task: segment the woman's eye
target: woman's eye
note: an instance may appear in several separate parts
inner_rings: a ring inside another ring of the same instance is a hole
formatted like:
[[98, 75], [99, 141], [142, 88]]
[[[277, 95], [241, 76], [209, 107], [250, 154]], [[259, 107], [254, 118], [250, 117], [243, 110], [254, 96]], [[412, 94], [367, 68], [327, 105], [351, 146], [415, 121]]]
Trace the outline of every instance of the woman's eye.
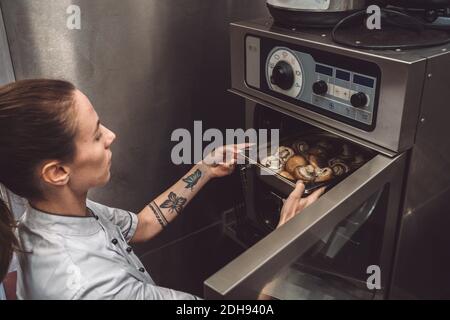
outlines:
[[102, 136], [102, 134], [99, 134], [99, 135], [95, 137], [96, 142], [97, 141], [101, 141], [100, 140]]

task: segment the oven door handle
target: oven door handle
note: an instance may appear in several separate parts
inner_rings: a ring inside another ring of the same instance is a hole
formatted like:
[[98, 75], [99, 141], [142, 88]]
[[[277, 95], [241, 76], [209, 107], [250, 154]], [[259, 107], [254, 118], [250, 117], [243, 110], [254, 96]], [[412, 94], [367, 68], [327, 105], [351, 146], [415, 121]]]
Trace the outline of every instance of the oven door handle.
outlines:
[[[390, 189], [396, 189], [390, 193], [388, 207], [389, 211], [398, 213], [403, 173], [405, 165], [406, 154], [402, 154], [392, 158], [382, 155], [376, 156], [342, 182], [325, 194], [315, 203], [284, 225], [275, 230], [205, 281], [204, 286], [205, 299], [256, 299], [264, 286], [283, 268], [290, 265], [314, 245], [318, 241], [328, 234], [344, 219], [367, 199], [381, 188], [387, 184], [393, 184]], [[393, 244], [393, 236], [387, 239]], [[395, 223], [393, 217], [391, 222]]]

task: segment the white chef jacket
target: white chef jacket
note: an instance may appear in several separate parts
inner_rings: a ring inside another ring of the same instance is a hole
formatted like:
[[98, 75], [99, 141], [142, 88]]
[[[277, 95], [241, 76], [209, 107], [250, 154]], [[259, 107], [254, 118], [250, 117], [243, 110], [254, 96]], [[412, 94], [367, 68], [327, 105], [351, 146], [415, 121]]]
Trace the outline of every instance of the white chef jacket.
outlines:
[[18, 275], [17, 294], [19, 299], [131, 299], [136, 300], [159, 299], [197, 299], [192, 295], [161, 287], [156, 286], [154, 282], [128, 243], [132, 239], [137, 227], [138, 220], [135, 214], [127, 211], [108, 207], [88, 200], [87, 207], [93, 212], [92, 216], [86, 217], [80, 217], [56, 215], [40, 211], [28, 205], [27, 209], [18, 226], [18, 233], [24, 253], [18, 253], [21, 271]]

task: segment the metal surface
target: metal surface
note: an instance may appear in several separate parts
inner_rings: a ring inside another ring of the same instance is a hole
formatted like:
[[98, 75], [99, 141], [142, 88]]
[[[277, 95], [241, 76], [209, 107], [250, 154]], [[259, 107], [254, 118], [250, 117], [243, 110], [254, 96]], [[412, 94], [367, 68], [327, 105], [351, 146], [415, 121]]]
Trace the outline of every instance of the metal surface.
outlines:
[[264, 285], [277, 273], [283, 268], [289, 265], [305, 252], [320, 239], [328, 234], [344, 218], [357, 208], [368, 198], [387, 184], [391, 184], [386, 228], [391, 228], [392, 235], [387, 235], [384, 240], [382, 258], [383, 263], [381, 267], [387, 274], [383, 281], [383, 287], [386, 287], [388, 278], [394, 243], [394, 235], [392, 231], [395, 227], [398, 213], [402, 182], [399, 178], [403, 176], [406, 155], [403, 154], [394, 159], [379, 155], [373, 159], [340, 184], [320, 198], [316, 203], [309, 207], [285, 225], [275, 230], [221, 270], [205, 281], [205, 298], [236, 298], [241, 299], [257, 297]]
[[295, 10], [313, 12], [322, 12], [327, 11], [331, 12], [356, 10], [365, 8], [367, 1], [365, 0], [349, 0], [345, 1], [339, 0], [321, 0], [323, 1], [311, 0], [307, 1], [303, 0], [267, 0], [267, 4], [277, 8], [280, 8], [290, 10]]
[[[87, 94], [100, 116], [103, 123], [112, 129], [118, 137], [113, 147], [112, 181], [105, 189], [93, 191], [92, 196], [98, 201], [137, 210], [172, 181], [185, 172], [183, 167], [179, 173], [170, 161], [171, 133], [176, 128], [191, 128], [195, 119], [211, 120], [216, 115], [216, 111], [241, 102], [225, 92], [229, 83], [228, 46], [228, 27], [230, 20], [243, 19], [264, 15], [266, 11], [264, 1], [223, 0], [219, 1], [193, 0], [180, 2], [175, 0], [162, 1], [154, 0], [113, 1], [105, 0], [0, 0], [4, 17], [17, 79], [36, 77], [64, 78], [72, 81]], [[81, 30], [70, 30], [65, 26], [69, 15], [65, 11], [72, 4], [79, 5], [81, 12]], [[233, 116], [225, 115], [216, 126], [235, 125]], [[166, 176], [156, 177], [154, 172], [168, 172]], [[210, 107], [214, 97], [214, 108]]]
[[450, 241], [450, 217], [449, 213], [450, 203], [450, 145], [448, 141], [450, 134], [450, 129], [448, 121], [450, 114], [449, 104], [450, 94], [448, 87], [450, 80], [450, 53], [430, 59], [427, 64], [427, 72], [430, 76], [426, 80], [423, 94], [421, 120], [418, 126], [416, 141], [412, 154], [408, 174], [408, 180], [396, 261], [391, 298], [436, 299], [450, 299], [450, 279], [447, 274], [450, 267], [450, 252], [448, 248]]
[[3, 16], [2, 11], [0, 6], [0, 85], [5, 84], [11, 82], [15, 80], [13, 67], [12, 65], [7, 38], [4, 26]]
[[[442, 50], [450, 48], [450, 46], [425, 50], [419, 50], [408, 52], [374, 52], [353, 50], [332, 43], [329, 36], [326, 32], [309, 31], [305, 32], [294, 32], [289, 30], [272, 27], [270, 21], [263, 20], [233, 24], [231, 28], [232, 84], [233, 89], [257, 98], [271, 104], [313, 120], [394, 152], [403, 152], [413, 146], [415, 131], [418, 120], [420, 102], [425, 73], [426, 60], [423, 55], [431, 56], [438, 54], [442, 54]], [[245, 59], [244, 40], [246, 33], [258, 36], [267, 36], [271, 38], [301, 45], [372, 62], [378, 65], [382, 70], [380, 96], [376, 130], [370, 132], [364, 131], [309, 110], [304, 109], [251, 88], [244, 83]]]
[[385, 2], [391, 5], [408, 8], [412, 8], [429, 9], [434, 8], [441, 9], [450, 6], [450, 1], [448, 0], [385, 0]]
[[[243, 127], [242, 100], [226, 92], [230, 82], [229, 49], [229, 22], [239, 20], [267, 16], [265, 0], [163, 0], [128, 0], [0, 0], [14, 67], [18, 79], [41, 77], [63, 78], [71, 81], [89, 97], [103, 123], [117, 134], [113, 147], [112, 179], [108, 185], [91, 193], [90, 198], [104, 204], [134, 211], [139, 210], [188, 171], [190, 166], [177, 166], [172, 163], [170, 155], [175, 142], [170, 142], [173, 129], [184, 128], [193, 131], [193, 120], [203, 120], [203, 130], [210, 128], [221, 129]], [[145, 266], [150, 270], [165, 266], [164, 272], [156, 275], [159, 284], [194, 293], [189, 279], [176, 276], [187, 270], [193, 274], [206, 265], [199, 266], [197, 261], [180, 262], [179, 247], [165, 247], [170, 243], [219, 220], [222, 207], [228, 206], [233, 196], [233, 192], [224, 192], [233, 181], [229, 178], [215, 181], [197, 196], [176, 222], [160, 237], [135, 249], [142, 253], [158, 248], [165, 248], [154, 253]], [[67, 25], [69, 15], [66, 11], [70, 4], [80, 6], [81, 29], [68, 30]]]

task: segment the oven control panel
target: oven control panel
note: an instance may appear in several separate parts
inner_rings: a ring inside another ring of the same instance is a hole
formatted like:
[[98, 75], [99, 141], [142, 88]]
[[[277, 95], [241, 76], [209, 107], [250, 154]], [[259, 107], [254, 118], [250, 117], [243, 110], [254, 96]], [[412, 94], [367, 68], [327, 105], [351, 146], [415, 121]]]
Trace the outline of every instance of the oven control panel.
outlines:
[[373, 131], [376, 125], [376, 120], [381, 72], [378, 66], [373, 63], [310, 48], [281, 42], [273, 39], [265, 39], [248, 35], [246, 39], [246, 79], [247, 85], [275, 97], [294, 104], [302, 108], [306, 108], [367, 131]]

